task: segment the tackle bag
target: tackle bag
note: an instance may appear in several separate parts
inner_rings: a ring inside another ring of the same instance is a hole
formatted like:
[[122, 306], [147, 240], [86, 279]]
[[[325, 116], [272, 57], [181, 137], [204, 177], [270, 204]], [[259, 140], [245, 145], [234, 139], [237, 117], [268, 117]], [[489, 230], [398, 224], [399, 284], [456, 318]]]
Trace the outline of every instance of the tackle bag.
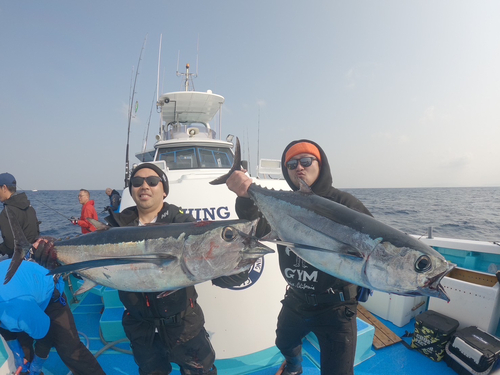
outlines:
[[415, 332], [414, 332], [411, 344], [411, 348], [415, 349], [434, 361], [440, 361], [443, 359], [445, 352], [445, 346], [455, 332], [459, 325], [459, 321], [439, 313], [432, 310], [429, 310], [415, 317]]
[[485, 375], [489, 374], [500, 356], [500, 339], [474, 326], [471, 326], [456, 332], [446, 346], [446, 352], [445, 361], [449, 367], [459, 374], [464, 375]]

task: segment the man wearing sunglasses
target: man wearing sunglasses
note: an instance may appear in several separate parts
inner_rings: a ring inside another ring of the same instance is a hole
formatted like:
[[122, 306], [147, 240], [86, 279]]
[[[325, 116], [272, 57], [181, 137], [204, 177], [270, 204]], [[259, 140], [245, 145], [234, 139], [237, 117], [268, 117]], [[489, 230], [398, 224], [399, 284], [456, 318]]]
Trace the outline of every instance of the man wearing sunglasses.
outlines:
[[[281, 312], [278, 317], [276, 344], [285, 358], [285, 362], [277, 374], [288, 375], [302, 374], [302, 340], [309, 332], [313, 332], [318, 338], [321, 354], [321, 373], [331, 375], [354, 375], [354, 362], [357, 334], [357, 327], [356, 323], [358, 287], [321, 271], [300, 258], [285, 246], [278, 245], [279, 262], [281, 271], [288, 284]], [[290, 143], [285, 149], [281, 159], [283, 176], [293, 191], [300, 190], [300, 180], [304, 181], [316, 194], [368, 215], [372, 215], [356, 197], [332, 187], [333, 180], [327, 157], [319, 145], [309, 140], [298, 140]], [[243, 171], [236, 171], [226, 181], [228, 188], [237, 194], [236, 211], [240, 219], [254, 219], [262, 216], [257, 207], [249, 197], [247, 190], [252, 181]], [[259, 238], [264, 234], [266, 225], [259, 225], [260, 233], [255, 233]]]
[[[141, 375], [150, 374], [169, 374], [172, 370], [171, 362], [177, 363], [181, 368], [181, 373], [188, 375], [193, 374], [204, 374], [217, 375], [217, 370], [214, 365], [215, 355], [204, 326], [204, 316], [201, 308], [197, 303], [197, 294], [194, 286], [190, 286], [158, 299], [159, 293], [142, 293], [119, 291], [119, 296], [126, 309], [122, 321], [125, 332], [131, 343], [133, 354]], [[139, 226], [151, 223], [179, 223], [196, 221], [192, 215], [186, 214], [177, 206], [164, 202], [169, 192], [168, 178], [163, 171], [152, 163], [143, 163], [134, 169], [131, 175], [129, 189], [136, 206], [128, 208], [119, 213], [113, 213], [105, 219], [111, 226]]]

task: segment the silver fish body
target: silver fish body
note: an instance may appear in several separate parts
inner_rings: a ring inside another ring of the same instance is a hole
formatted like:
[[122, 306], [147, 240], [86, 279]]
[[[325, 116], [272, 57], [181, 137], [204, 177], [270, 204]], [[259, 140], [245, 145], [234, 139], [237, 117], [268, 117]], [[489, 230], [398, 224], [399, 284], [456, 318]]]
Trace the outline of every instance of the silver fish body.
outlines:
[[[255, 222], [239, 220], [233, 221], [188, 223], [137, 227], [112, 228], [103, 232], [96, 232], [65, 241], [56, 243], [57, 258], [63, 264], [72, 264], [87, 261], [109, 258], [121, 258], [130, 260], [131, 264], [109, 265], [78, 270], [80, 275], [98, 284], [121, 290], [141, 292], [156, 292], [168, 290], [174, 290], [206, 281], [222, 276], [233, 275], [249, 269], [258, 258], [273, 251], [246, 234], [254, 230]], [[141, 262], [134, 263], [134, 258], [142, 258]], [[150, 258], [151, 262], [143, 261]]]
[[293, 251], [303, 259], [324, 272], [361, 286], [381, 291], [403, 295], [425, 295], [445, 299], [449, 299], [438, 282], [455, 267], [435, 250], [414, 238], [369, 216], [317, 195], [298, 192], [268, 190], [253, 183], [247, 191], [280, 239], [290, 244]]
[[[56, 257], [61, 266], [52, 270], [51, 274], [71, 272], [76, 272], [85, 278], [86, 282], [77, 295], [97, 284], [124, 291], [145, 292], [171, 291], [220, 277], [233, 275], [250, 269], [257, 259], [274, 251], [261, 243], [251, 234], [255, 232], [256, 221], [236, 220], [166, 224], [154, 224], [145, 226], [110, 228], [96, 222], [106, 229], [62, 241], [56, 241], [50, 257]], [[8, 282], [15, 273], [24, 256], [28, 253], [31, 245], [27, 241], [17, 220], [11, 220], [8, 212], [9, 221], [14, 234], [16, 249], [4, 283]]]

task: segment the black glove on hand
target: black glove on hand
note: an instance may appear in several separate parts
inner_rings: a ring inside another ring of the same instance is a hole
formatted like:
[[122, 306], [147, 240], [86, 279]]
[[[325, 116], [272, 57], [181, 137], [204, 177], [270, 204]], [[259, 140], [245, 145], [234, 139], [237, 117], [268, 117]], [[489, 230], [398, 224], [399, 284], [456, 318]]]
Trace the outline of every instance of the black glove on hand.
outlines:
[[57, 260], [57, 253], [54, 247], [54, 239], [50, 237], [45, 237], [38, 240], [33, 245], [32, 250], [33, 254], [33, 258], [37, 263], [46, 268], [50, 270], [55, 269], [60, 264]]

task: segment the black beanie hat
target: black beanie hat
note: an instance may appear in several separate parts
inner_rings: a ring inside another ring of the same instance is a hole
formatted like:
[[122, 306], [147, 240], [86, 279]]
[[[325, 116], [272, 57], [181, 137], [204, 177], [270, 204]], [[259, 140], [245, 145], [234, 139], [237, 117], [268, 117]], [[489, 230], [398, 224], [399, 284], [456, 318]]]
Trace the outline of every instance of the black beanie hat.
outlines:
[[[147, 168], [152, 170], [161, 178], [165, 194], [168, 196], [169, 190], [169, 185], [167, 177], [165, 173], [159, 167], [152, 163], [143, 163], [134, 168], [134, 169], [131, 174], [130, 178], [134, 177], [134, 176], [140, 169]], [[131, 195], [132, 193], [132, 185], [130, 182], [129, 187], [129, 191]]]

